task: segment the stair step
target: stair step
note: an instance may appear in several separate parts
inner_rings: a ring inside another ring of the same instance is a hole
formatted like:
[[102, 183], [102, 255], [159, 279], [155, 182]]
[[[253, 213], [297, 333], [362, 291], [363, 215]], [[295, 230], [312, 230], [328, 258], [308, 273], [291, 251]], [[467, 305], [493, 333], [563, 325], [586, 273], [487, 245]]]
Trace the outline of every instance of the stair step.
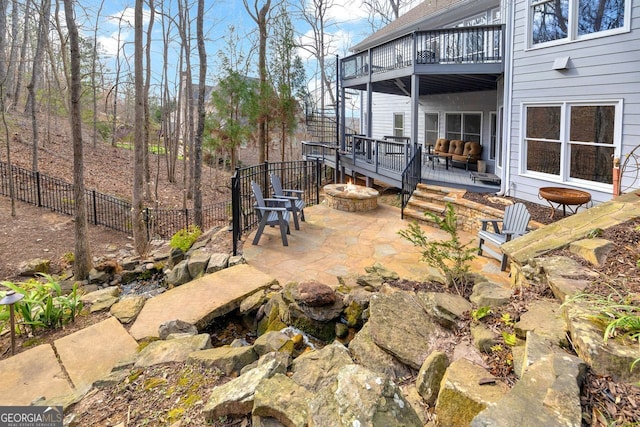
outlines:
[[439, 204], [429, 202], [422, 200], [411, 198], [408, 203], [407, 206], [420, 211], [427, 211], [432, 212], [436, 214], [444, 214], [445, 210], [445, 207]]
[[404, 215], [405, 219], [410, 220], [416, 220], [416, 221], [429, 223], [431, 224], [435, 222], [432, 218], [424, 215], [424, 211], [414, 209], [407, 206], [404, 210]]

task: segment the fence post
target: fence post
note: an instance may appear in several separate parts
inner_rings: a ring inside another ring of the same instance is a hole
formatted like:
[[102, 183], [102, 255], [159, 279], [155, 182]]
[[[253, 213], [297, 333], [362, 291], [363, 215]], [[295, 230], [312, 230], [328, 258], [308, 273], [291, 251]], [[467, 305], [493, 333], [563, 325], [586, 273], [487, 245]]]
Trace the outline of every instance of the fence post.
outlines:
[[92, 201], [93, 209], [94, 225], [97, 225], [98, 223], [97, 214], [97, 210], [96, 191], [94, 190], [92, 190]]
[[185, 212], [184, 210], [185, 216], [185, 230], [187, 230], [189, 226], [189, 212], [188, 208], [185, 208]]
[[145, 224], [145, 226], [147, 237], [146, 239], [148, 243], [151, 239], [150, 238], [150, 229], [149, 224], [150, 226], [149, 215], [149, 209], [148, 207], [143, 209], [143, 220]]
[[264, 167], [264, 172], [263, 183], [262, 181], [261, 185], [263, 188], [265, 193], [265, 197], [270, 197], [268, 190], [269, 174], [269, 162], [265, 160]]
[[322, 179], [321, 164], [320, 159], [316, 158], [315, 162], [316, 176], [316, 189], [315, 193], [316, 199], [316, 204], [320, 204], [320, 187], [322, 184]]
[[241, 234], [240, 214], [241, 210], [240, 203], [239, 187], [238, 182], [239, 182], [238, 173], [239, 168], [236, 167], [236, 171], [234, 175], [233, 174], [231, 179], [232, 195], [232, 221], [233, 255], [236, 256], [237, 254], [238, 244]]
[[40, 172], [36, 171], [36, 178], [37, 198], [37, 205], [38, 207], [42, 207], [41, 194]]

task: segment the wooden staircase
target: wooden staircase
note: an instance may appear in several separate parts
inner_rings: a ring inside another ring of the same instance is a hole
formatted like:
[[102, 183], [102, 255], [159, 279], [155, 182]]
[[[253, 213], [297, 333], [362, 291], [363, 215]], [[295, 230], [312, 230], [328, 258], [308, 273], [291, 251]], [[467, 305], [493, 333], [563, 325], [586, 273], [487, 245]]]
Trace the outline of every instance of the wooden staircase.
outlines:
[[429, 212], [439, 216], [444, 216], [445, 208], [447, 202], [455, 202], [463, 197], [465, 190], [442, 187], [424, 184], [419, 184], [409, 200], [404, 210], [404, 218], [410, 221], [415, 220], [427, 223], [432, 224], [433, 220], [429, 217], [425, 216], [425, 212]]

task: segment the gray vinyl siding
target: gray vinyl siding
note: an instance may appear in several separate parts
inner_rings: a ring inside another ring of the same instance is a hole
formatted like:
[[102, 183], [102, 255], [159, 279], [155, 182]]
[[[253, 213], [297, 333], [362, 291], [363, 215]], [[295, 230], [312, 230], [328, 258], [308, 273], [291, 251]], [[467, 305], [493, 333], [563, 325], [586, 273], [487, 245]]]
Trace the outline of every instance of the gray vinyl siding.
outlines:
[[[595, 203], [611, 200], [611, 192], [601, 191], [566, 183], [524, 176], [520, 168], [520, 150], [522, 141], [521, 110], [523, 103], [538, 102], [604, 101], [622, 100], [622, 146], [616, 149], [616, 156], [624, 156], [640, 144], [640, 0], [633, 0], [631, 4], [631, 32], [578, 41], [540, 48], [527, 49], [527, 9], [530, 2], [526, 0], [516, 0], [515, 5], [513, 64], [511, 110], [510, 118], [505, 117], [510, 130], [510, 188], [506, 189], [510, 195], [538, 202], [538, 188], [545, 186], [573, 187], [589, 191]], [[552, 69], [555, 58], [570, 56], [568, 70], [558, 71]], [[630, 178], [624, 177], [622, 188], [631, 184]], [[637, 188], [640, 182], [636, 182], [633, 187]]]

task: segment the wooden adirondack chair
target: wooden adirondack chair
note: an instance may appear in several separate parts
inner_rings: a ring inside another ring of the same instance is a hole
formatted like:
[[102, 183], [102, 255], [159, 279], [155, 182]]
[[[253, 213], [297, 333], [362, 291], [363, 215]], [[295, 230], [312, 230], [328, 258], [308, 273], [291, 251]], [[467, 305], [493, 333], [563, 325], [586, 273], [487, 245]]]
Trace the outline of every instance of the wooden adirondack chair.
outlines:
[[283, 199], [268, 198], [264, 199], [260, 186], [255, 182], [251, 180], [251, 186], [256, 202], [254, 206], [258, 217], [259, 223], [257, 231], [252, 243], [257, 245], [264, 230], [265, 226], [279, 226], [283, 245], [288, 246], [287, 234], [290, 234], [289, 225], [289, 218], [290, 214], [286, 207], [287, 201]]
[[[528, 225], [530, 218], [530, 214], [523, 203], [517, 203], [506, 207], [503, 220], [489, 219], [481, 219], [482, 227], [478, 234], [479, 240], [478, 252], [481, 256], [484, 250], [493, 257], [501, 261], [501, 270], [504, 271], [507, 265], [507, 255], [502, 252], [499, 249], [502, 244], [528, 232]], [[487, 246], [486, 243], [490, 243], [498, 248], [498, 250]], [[492, 230], [488, 229], [490, 222], [492, 226]], [[499, 223], [502, 223], [502, 228], [499, 227]]]
[[304, 192], [300, 190], [288, 189], [283, 189], [282, 186], [280, 177], [275, 174], [270, 174], [270, 179], [275, 198], [284, 199], [288, 201], [286, 206], [288, 211], [289, 211], [293, 214], [294, 226], [296, 230], [299, 230], [298, 214], [302, 220], [305, 221], [304, 212], [305, 203], [302, 197]]

